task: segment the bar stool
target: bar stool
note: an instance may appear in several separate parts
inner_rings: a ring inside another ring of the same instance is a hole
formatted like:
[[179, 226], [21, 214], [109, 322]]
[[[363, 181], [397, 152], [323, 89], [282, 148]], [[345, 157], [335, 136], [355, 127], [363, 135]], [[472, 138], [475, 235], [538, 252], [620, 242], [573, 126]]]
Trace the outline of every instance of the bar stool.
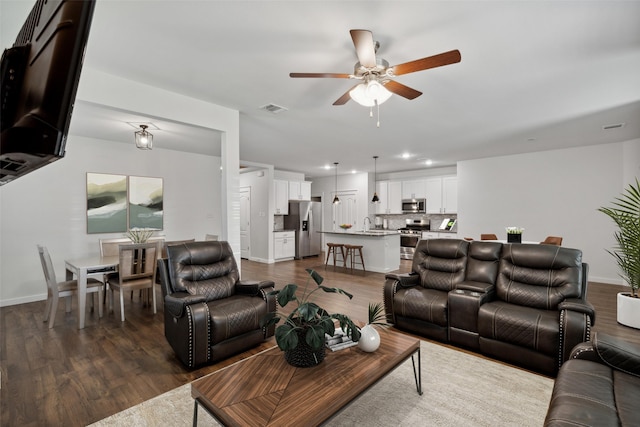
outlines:
[[[345, 268], [346, 266], [346, 259], [350, 259], [350, 269], [353, 274], [354, 264], [358, 264], [362, 265], [363, 272], [366, 272], [365, 268], [363, 256], [362, 251], [363, 245], [353, 245], [345, 244], [344, 247], [346, 249]], [[359, 256], [360, 260], [359, 262], [355, 260], [356, 255]]]
[[[327, 257], [325, 263], [325, 269], [328, 264], [329, 258], [333, 254], [333, 265], [335, 271], [336, 263], [336, 255], [340, 255], [342, 258], [342, 262], [346, 268], [345, 254], [344, 249], [345, 244], [333, 243], [327, 243], [328, 248], [327, 253]], [[336, 251], [340, 248], [340, 252]]]

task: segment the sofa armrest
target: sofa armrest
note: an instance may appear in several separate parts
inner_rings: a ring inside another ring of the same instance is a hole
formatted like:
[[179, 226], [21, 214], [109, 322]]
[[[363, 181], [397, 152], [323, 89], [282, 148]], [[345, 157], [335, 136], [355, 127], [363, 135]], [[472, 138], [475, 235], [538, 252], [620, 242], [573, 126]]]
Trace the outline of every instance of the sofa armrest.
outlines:
[[595, 325], [595, 310], [591, 303], [577, 298], [569, 298], [558, 305], [559, 310], [568, 310], [586, 314], [590, 317], [591, 321], [591, 326]]
[[179, 318], [183, 316], [185, 311], [185, 307], [196, 303], [205, 302], [206, 300], [205, 296], [201, 295], [192, 295], [186, 292], [179, 292], [169, 295], [165, 296], [165, 310], [169, 313], [175, 318]]
[[240, 280], [236, 283], [235, 288], [238, 294], [251, 295], [257, 295], [261, 289], [274, 288], [276, 284], [272, 281], [268, 280], [263, 281], [247, 280]]
[[385, 280], [394, 280], [398, 282], [400, 286], [405, 288], [414, 286], [419, 283], [420, 277], [417, 273], [413, 272], [409, 273], [399, 274], [389, 273], [385, 275]]
[[640, 377], [640, 345], [628, 342], [616, 337], [602, 333], [594, 333], [593, 345], [597, 354], [604, 363], [614, 369], [636, 376]]

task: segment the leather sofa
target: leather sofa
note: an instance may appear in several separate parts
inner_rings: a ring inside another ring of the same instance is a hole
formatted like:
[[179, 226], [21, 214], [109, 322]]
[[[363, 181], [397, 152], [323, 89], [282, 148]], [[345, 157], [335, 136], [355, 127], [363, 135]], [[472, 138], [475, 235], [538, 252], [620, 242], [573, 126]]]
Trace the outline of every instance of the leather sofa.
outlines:
[[582, 252], [576, 249], [548, 245], [503, 243], [449, 239], [429, 239], [419, 241], [415, 251], [411, 272], [406, 274], [386, 274], [384, 288], [384, 302], [387, 316], [396, 327], [430, 338], [472, 349], [492, 357], [550, 375], [555, 375], [576, 344], [589, 340], [591, 327], [596, 319], [593, 307], [586, 301], [588, 265], [582, 262]]
[[159, 259], [159, 269], [164, 300], [165, 336], [180, 361], [190, 368], [218, 361], [255, 346], [274, 334], [274, 327], [264, 328], [260, 326], [260, 319], [269, 312], [276, 311], [275, 296], [268, 293], [274, 290], [274, 281], [240, 280], [236, 262], [228, 242], [218, 241], [187, 242], [166, 247], [168, 259]]
[[640, 426], [640, 418], [639, 402], [640, 396], [640, 346], [603, 333], [594, 333], [592, 341], [579, 344], [574, 349], [570, 357], [559, 370], [554, 386], [544, 425], [548, 427], [577, 426]]

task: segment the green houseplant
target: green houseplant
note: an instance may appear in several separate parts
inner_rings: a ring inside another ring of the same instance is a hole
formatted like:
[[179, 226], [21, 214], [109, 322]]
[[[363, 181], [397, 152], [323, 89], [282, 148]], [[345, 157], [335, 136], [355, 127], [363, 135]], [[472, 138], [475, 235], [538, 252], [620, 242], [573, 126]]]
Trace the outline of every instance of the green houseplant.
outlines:
[[[321, 362], [324, 358], [325, 342], [325, 333], [332, 337], [335, 332], [335, 321], [337, 321], [344, 332], [354, 341], [358, 341], [360, 337], [360, 332], [358, 328], [348, 316], [341, 314], [331, 314], [311, 300], [314, 293], [320, 290], [329, 293], [343, 294], [352, 300], [353, 295], [341, 289], [321, 285], [324, 280], [320, 274], [311, 269], [305, 269], [309, 276], [304, 287], [300, 288], [295, 284], [288, 284], [284, 288], [272, 292], [276, 297], [278, 305], [284, 307], [291, 302], [297, 303], [295, 307], [287, 316], [274, 312], [268, 313], [262, 320], [262, 326], [269, 326], [279, 323], [281, 319], [284, 323], [276, 327], [275, 336], [278, 347], [284, 351], [288, 362], [296, 366], [311, 366]], [[299, 288], [303, 293], [298, 295]], [[315, 285], [311, 285], [311, 279]]]
[[[611, 218], [619, 228], [614, 234], [616, 245], [612, 250], [607, 250], [615, 259], [621, 272], [620, 275], [631, 288], [631, 292], [627, 294], [618, 294], [618, 322], [633, 327], [640, 328], [640, 297], [639, 293], [640, 287], [640, 183], [637, 177], [635, 183], [628, 186], [621, 196], [615, 198], [611, 207], [602, 207], [597, 209]], [[630, 304], [634, 305], [628, 311], [621, 307], [621, 304]], [[635, 301], [629, 302], [631, 296]]]

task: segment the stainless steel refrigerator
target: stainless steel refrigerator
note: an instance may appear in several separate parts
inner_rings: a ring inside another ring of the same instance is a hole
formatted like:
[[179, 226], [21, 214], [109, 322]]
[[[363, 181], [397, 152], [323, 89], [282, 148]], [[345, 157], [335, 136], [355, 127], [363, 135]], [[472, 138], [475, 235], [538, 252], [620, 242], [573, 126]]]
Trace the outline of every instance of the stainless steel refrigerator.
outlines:
[[295, 253], [295, 258], [300, 259], [306, 257], [320, 255], [321, 249], [321, 237], [320, 233], [322, 221], [322, 207], [320, 202], [308, 201], [289, 201], [289, 214], [284, 217], [284, 229], [289, 230], [294, 230], [296, 234]]

